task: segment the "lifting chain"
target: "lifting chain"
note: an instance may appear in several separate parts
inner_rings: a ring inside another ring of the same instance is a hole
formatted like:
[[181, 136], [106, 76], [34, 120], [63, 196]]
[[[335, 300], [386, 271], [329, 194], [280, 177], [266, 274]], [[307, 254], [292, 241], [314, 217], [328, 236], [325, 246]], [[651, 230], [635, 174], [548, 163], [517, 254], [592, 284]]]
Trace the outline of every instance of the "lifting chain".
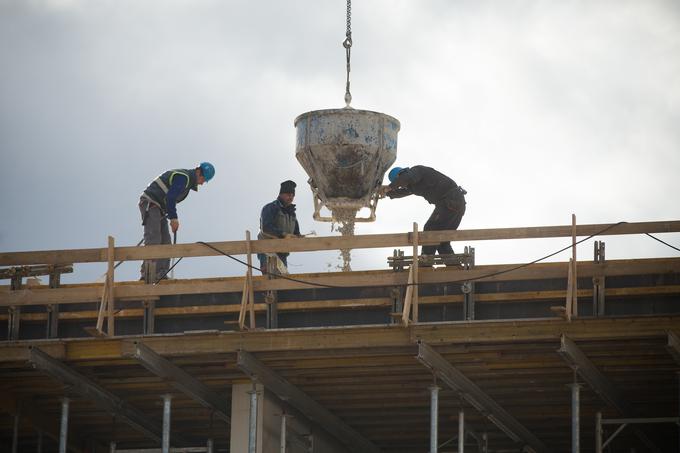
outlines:
[[343, 42], [343, 46], [346, 51], [346, 91], [344, 99], [346, 104], [346, 107], [350, 107], [350, 105], [352, 98], [350, 91], [350, 81], [349, 77], [350, 73], [351, 45], [352, 47], [351, 26], [351, 0], [347, 0], [346, 30], [346, 37]]

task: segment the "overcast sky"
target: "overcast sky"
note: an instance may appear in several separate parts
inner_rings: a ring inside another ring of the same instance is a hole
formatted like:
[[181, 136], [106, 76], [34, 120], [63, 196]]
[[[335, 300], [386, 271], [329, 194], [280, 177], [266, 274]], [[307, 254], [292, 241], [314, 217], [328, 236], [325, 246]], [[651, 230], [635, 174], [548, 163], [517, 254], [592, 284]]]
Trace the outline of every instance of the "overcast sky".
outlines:
[[[0, 251], [14, 251], [104, 247], [110, 234], [118, 245], [134, 245], [143, 235], [136, 203], [142, 190], [161, 171], [211, 161], [216, 166], [216, 178], [179, 205], [179, 242], [239, 240], [247, 229], [256, 234], [261, 206], [277, 197], [280, 181], [293, 178], [299, 184], [296, 201], [302, 231], [334, 236], [329, 224], [312, 221], [312, 201], [306, 175], [295, 158], [295, 116], [311, 110], [343, 107], [345, 4], [343, 0], [233, 1], [211, 0], [0, 0], [0, 191]], [[460, 229], [568, 225], [574, 212], [580, 223], [680, 220], [680, 3], [676, 1], [546, 1], [354, 0], [352, 7], [352, 107], [388, 113], [401, 121], [397, 165], [429, 165], [449, 175], [467, 190], [468, 209]], [[422, 198], [380, 201], [375, 223], [357, 225], [357, 233], [409, 232], [413, 220], [423, 226], [432, 209]], [[569, 242], [565, 239], [475, 243], [478, 263], [522, 263], [550, 253]], [[645, 237], [606, 238], [608, 259], [680, 255], [676, 252]], [[176, 269], [176, 278], [242, 274], [244, 269], [220, 257], [184, 260]], [[292, 273], [331, 270], [338, 264], [337, 253], [295, 254], [289, 259]], [[389, 249], [355, 253], [354, 269], [384, 268]], [[99, 265], [81, 265], [67, 281], [93, 281], [105, 268]], [[115, 278], [137, 279], [138, 263], [125, 263]], [[592, 257], [592, 241], [578, 248], [583, 260]], [[679, 234], [658, 235], [680, 247]]]

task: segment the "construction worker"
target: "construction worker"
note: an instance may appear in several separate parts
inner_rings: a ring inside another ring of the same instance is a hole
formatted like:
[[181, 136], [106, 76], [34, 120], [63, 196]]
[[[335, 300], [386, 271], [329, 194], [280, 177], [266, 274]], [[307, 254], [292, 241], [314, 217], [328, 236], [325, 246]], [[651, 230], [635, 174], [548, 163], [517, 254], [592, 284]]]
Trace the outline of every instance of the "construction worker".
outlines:
[[[267, 239], [297, 237], [301, 237], [299, 226], [296, 216], [296, 206], [293, 202], [295, 195], [296, 183], [290, 179], [281, 183], [278, 198], [262, 208], [260, 219], [260, 231], [258, 235], [258, 239]], [[258, 255], [261, 273], [286, 273], [287, 259], [289, 253], [265, 254], [262, 253]], [[284, 268], [275, 265], [277, 256]], [[270, 262], [269, 268], [266, 264]]]
[[[171, 232], [176, 233], [180, 226], [176, 209], [176, 204], [184, 200], [191, 190], [197, 191], [199, 186], [209, 181], [214, 177], [215, 169], [211, 163], [204, 162], [194, 169], [177, 169], [164, 172], [151, 182], [141, 195], [139, 203], [139, 207], [144, 228], [144, 245], [170, 244], [171, 240], [168, 225], [169, 219]], [[171, 260], [167, 259], [154, 260], [155, 266], [155, 275], [148, 275], [150, 264], [147, 260], [142, 264], [141, 273], [141, 280], [152, 279], [156, 281], [166, 275]]]
[[[390, 184], [381, 188], [381, 194], [390, 198], [399, 198], [414, 194], [425, 198], [430, 204], [434, 204], [435, 208], [430, 217], [424, 226], [424, 231], [443, 230], [456, 230], [460, 223], [465, 212], [466, 204], [464, 196], [467, 192], [459, 186], [449, 177], [429, 167], [419, 165], [408, 168], [395, 167], [389, 171], [388, 177]], [[442, 242], [437, 245], [423, 245], [421, 254], [427, 256], [434, 255], [438, 251], [440, 255], [455, 253], [449, 242]]]

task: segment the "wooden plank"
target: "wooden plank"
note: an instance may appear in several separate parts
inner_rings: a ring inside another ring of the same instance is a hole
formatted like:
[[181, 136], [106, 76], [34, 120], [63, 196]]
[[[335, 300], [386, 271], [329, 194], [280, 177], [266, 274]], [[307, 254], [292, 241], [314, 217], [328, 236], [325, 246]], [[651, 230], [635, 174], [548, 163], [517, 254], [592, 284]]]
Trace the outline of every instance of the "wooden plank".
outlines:
[[[340, 309], [355, 309], [385, 307], [391, 307], [391, 298], [365, 298], [280, 302], [279, 308], [283, 311], [316, 311]], [[527, 291], [492, 293], [476, 293], [476, 303], [513, 303], [517, 301], [528, 302], [540, 302], [552, 300], [565, 299], [566, 290], [551, 290], [547, 291]], [[229, 304], [227, 305], [209, 305], [156, 308], [156, 316], [177, 316], [234, 314], [240, 310], [240, 305]], [[651, 295], [675, 295], [680, 294], [680, 285], [621, 288], [606, 288], [607, 297], [635, 297]], [[463, 295], [419, 296], [419, 303], [428, 305], [447, 304], [457, 304], [463, 302]], [[97, 319], [97, 311], [89, 310], [59, 312], [59, 320]], [[137, 318], [143, 315], [143, 309], [127, 308], [117, 312], [116, 318]], [[47, 313], [22, 313], [22, 321], [28, 322], [47, 321]], [[593, 293], [592, 289], [578, 289], [578, 297], [584, 298], [592, 297]], [[254, 304], [254, 312], [263, 312], [266, 304]], [[8, 315], [0, 313], [0, 321], [7, 321]]]
[[[366, 298], [280, 302], [279, 307], [281, 311], [320, 311], [327, 310], [390, 307], [392, 302], [390, 298]], [[548, 291], [530, 291], [491, 293], [476, 293], [476, 303], [488, 303], [541, 302], [553, 300], [565, 299], [566, 290], [550, 290]], [[170, 317], [177, 316], [195, 316], [230, 314], [240, 312], [240, 305], [232, 304], [225, 305], [209, 305], [156, 308], [156, 316]], [[606, 289], [606, 295], [610, 297], [631, 297], [651, 295], [665, 295], [680, 294], [680, 284], [655, 287], [612, 288]], [[463, 302], [463, 296], [459, 294], [452, 295], [426, 296], [419, 296], [419, 303], [427, 305], [456, 304]], [[97, 319], [97, 311], [89, 310], [62, 312], [58, 315], [60, 320]], [[141, 317], [143, 313], [142, 309], [128, 308], [117, 312], [116, 318], [134, 318]], [[45, 321], [48, 316], [44, 313], [22, 313], [22, 321], [28, 322]], [[592, 297], [592, 289], [580, 289], [577, 296], [583, 298]], [[258, 313], [265, 311], [265, 304], [254, 304], [254, 311]], [[8, 315], [0, 313], [0, 321], [8, 320]]]
[[[575, 340], [637, 340], [645, 338], [665, 339], [668, 331], [680, 331], [680, 316], [577, 318], [569, 322], [558, 318], [509, 321], [505, 320], [489, 321], [421, 323], [405, 328], [401, 326], [366, 326], [289, 329], [273, 331], [215, 332], [192, 335], [177, 334], [148, 336], [143, 338], [144, 343], [163, 356], [182, 356], [233, 353], [243, 348], [252, 352], [281, 351], [330, 350], [355, 348], [364, 349], [368, 345], [374, 348], [389, 347], [412, 347], [417, 339], [421, 339], [431, 345], [474, 345], [506, 343], [513, 344], [526, 342], [557, 344], [563, 334]], [[52, 356], [66, 360], [100, 360], [123, 359], [126, 353], [131, 354], [135, 338], [86, 338], [61, 340], [64, 349], [63, 358], [51, 353]], [[0, 362], [14, 361], [29, 344], [45, 349], [44, 345], [54, 344], [47, 340], [32, 340], [0, 345]]]
[[[500, 265], [478, 266], [469, 270], [463, 270], [456, 268], [446, 268], [422, 273], [420, 284], [439, 283], [455, 283], [482, 278], [478, 281], [504, 281], [530, 279], [567, 278], [568, 268], [564, 263], [538, 263], [533, 265], [502, 274], [489, 277], [484, 276], [514, 269], [518, 265]], [[294, 277], [311, 283], [307, 284], [280, 279], [268, 280], [262, 277], [253, 277], [253, 291], [282, 290], [312, 288], [314, 283], [334, 285], [342, 287], [373, 287], [406, 285], [408, 276], [405, 272], [386, 271], [345, 272], [310, 274], [298, 274]], [[164, 281], [156, 285], [146, 285], [138, 283], [116, 285], [116, 296], [138, 301], [151, 296], [242, 292], [243, 288], [243, 277]], [[101, 284], [59, 288], [55, 289], [39, 288], [11, 291], [6, 287], [0, 288], [0, 306], [40, 305], [54, 303], [75, 303], [96, 301], [102, 290]], [[680, 272], [680, 258], [653, 258], [655, 259], [611, 260], [602, 264], [583, 262], [579, 264], [582, 278], [597, 275], [604, 275], [608, 276], [676, 273]]]
[[[252, 253], [281, 252], [293, 252], [327, 250], [398, 247], [411, 245], [409, 234], [405, 233], [384, 234], [281, 239], [269, 239], [252, 241]], [[543, 226], [537, 227], [437, 231], [422, 232], [419, 239], [421, 244], [434, 244], [445, 241], [470, 241], [559, 237], [570, 237], [572, 233], [572, 226]], [[59, 250], [24, 252], [0, 252], [0, 266], [102, 262], [107, 261], [107, 248], [90, 249]], [[124, 261], [184, 257], [218, 256], [219, 253], [201, 244], [178, 244], [176, 245], [156, 245], [140, 247], [120, 247], [115, 250], [115, 256]], [[576, 236], [590, 236], [610, 227], [602, 236], [631, 234], [680, 232], [680, 221], [663, 221], [614, 224], [602, 224], [580, 225], [576, 227]], [[210, 244], [225, 253], [232, 255], [244, 255], [246, 251], [246, 241], [210, 242]]]

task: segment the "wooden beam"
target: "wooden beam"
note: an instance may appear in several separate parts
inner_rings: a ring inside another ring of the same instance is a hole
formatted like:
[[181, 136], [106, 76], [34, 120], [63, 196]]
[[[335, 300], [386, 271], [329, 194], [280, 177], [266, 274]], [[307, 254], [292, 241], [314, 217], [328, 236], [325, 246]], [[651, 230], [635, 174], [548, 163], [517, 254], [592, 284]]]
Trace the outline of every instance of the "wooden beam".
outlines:
[[[384, 234], [306, 238], [268, 239], [252, 241], [252, 253], [293, 252], [328, 250], [399, 247], [411, 245], [410, 235], [406, 232], [395, 234]], [[446, 241], [470, 241], [559, 237], [570, 237], [572, 233], [572, 226], [560, 226], [436, 231], [421, 232], [419, 240], [421, 244], [434, 244]], [[107, 262], [107, 248], [83, 249], [0, 253], [0, 266], [102, 262]], [[218, 252], [200, 244], [180, 244], [176, 245], [158, 245], [138, 247], [117, 247], [114, 254], [118, 259], [126, 261], [183, 257], [218, 256]], [[680, 221], [663, 221], [614, 224], [602, 224], [580, 225], [576, 227], [576, 236], [590, 236], [610, 227], [602, 236], [631, 234], [680, 232]], [[232, 255], [244, 255], [246, 251], [246, 241], [226, 241], [209, 243], [214, 247], [225, 253]]]
[[[422, 272], [419, 277], [421, 284], [458, 283], [471, 280], [486, 281], [504, 281], [530, 279], [567, 278], [568, 268], [564, 263], [538, 263], [530, 266], [516, 269], [517, 265], [499, 265], [477, 266], [473, 269], [467, 270], [448, 268]], [[281, 279], [268, 280], [262, 277], [253, 277], [253, 291], [306, 289], [313, 288], [314, 284], [331, 285], [342, 287], [373, 287], [406, 285], [408, 277], [407, 272], [376, 271], [300, 274], [296, 274], [294, 278], [310, 282], [307, 284]], [[115, 291], [118, 298], [124, 297], [130, 300], [139, 300], [154, 296], [242, 292], [243, 288], [243, 277], [230, 277], [190, 280], [163, 281], [157, 285], [146, 285], [139, 283], [116, 284]], [[66, 287], [55, 289], [44, 287], [11, 291], [6, 287], [0, 288], [0, 306], [40, 305], [58, 303], [76, 303], [97, 301], [102, 291], [101, 284]], [[611, 260], [603, 264], [588, 262], [579, 263], [581, 278], [596, 275], [613, 276], [676, 273], [680, 272], [680, 258], [657, 258], [655, 259]]]
[[[675, 316], [580, 318], [568, 322], [557, 318], [546, 318], [526, 320], [503, 320], [487, 321], [422, 323], [405, 328], [401, 326], [365, 326], [288, 329], [274, 331], [214, 332], [195, 334], [178, 334], [156, 335], [142, 338], [145, 344], [164, 357], [190, 355], [233, 353], [243, 348], [252, 352], [318, 350], [353, 348], [365, 349], [367, 344], [374, 348], [387, 347], [406, 347], [421, 339], [431, 345], [450, 345], [487, 344], [526, 342], [559, 342], [560, 336], [564, 334], [575, 340], [607, 340], [653, 338], [666, 338], [667, 332], [680, 330], [680, 315]], [[133, 351], [135, 341], [140, 338], [82, 338], [63, 340], [56, 346], [53, 341], [45, 340], [20, 341], [12, 343], [0, 343], [0, 362], [26, 361], [27, 347], [52, 348], [49, 355], [62, 360], [98, 360], [121, 359]]]
[[120, 416], [124, 421], [150, 438], [156, 441], [161, 441], [161, 430], [143, 414], [131, 406], [123, 400], [53, 357], [36, 347], [32, 347], [29, 351], [29, 362], [36, 368], [44, 372], [59, 382], [69, 387], [73, 391], [93, 402], [99, 407], [113, 414]]
[[175, 387], [205, 407], [213, 411], [217, 417], [228, 423], [232, 423], [228, 412], [228, 406], [226, 398], [213, 391], [202, 382], [158, 354], [154, 350], [140, 342], [135, 342], [135, 348], [130, 356], [138, 361], [148, 370], [158, 376], [168, 381]]

